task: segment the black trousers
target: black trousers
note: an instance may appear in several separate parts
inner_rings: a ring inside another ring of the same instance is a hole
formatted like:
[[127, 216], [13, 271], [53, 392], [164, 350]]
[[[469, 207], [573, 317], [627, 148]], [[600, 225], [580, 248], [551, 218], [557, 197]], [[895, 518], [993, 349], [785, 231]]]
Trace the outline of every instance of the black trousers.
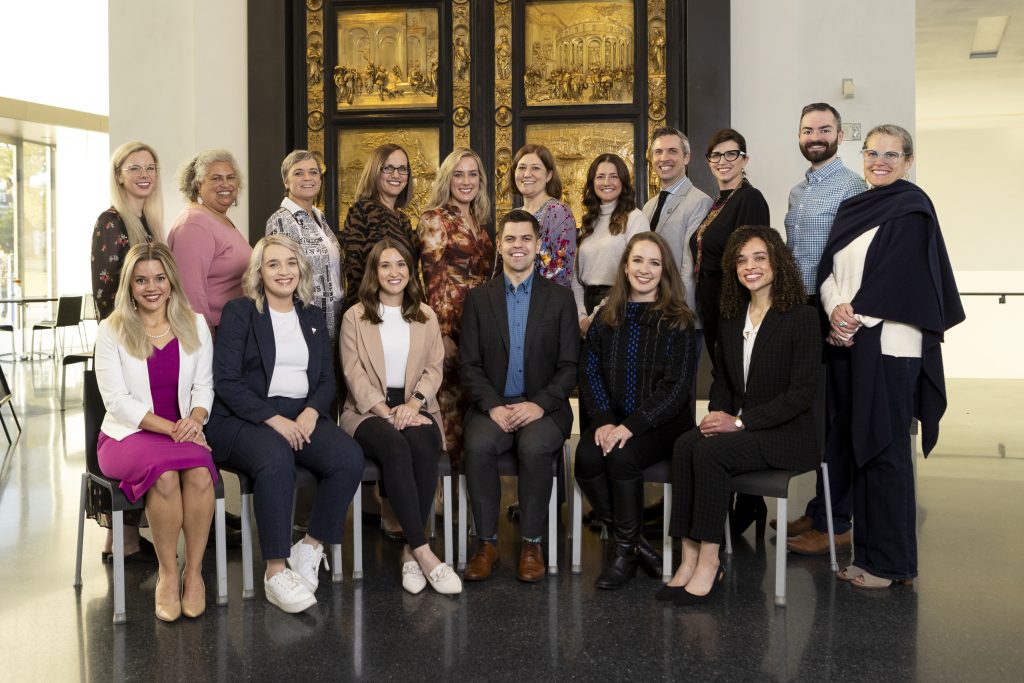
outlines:
[[[254, 505], [262, 556], [266, 560], [287, 558], [290, 554], [292, 513], [296, 463], [310, 470], [316, 477], [318, 482], [308, 529], [311, 536], [327, 543], [341, 543], [348, 506], [362, 478], [364, 459], [361, 447], [335, 423], [319, 416], [310, 442], [294, 452], [284, 437], [266, 424], [246, 424], [240, 429], [231, 450], [222, 464], [244, 472], [254, 480]], [[270, 396], [267, 401], [283, 416], [293, 420], [305, 408], [306, 400]]]
[[917, 383], [921, 368], [921, 358], [882, 356], [889, 400], [891, 439], [889, 446], [862, 466], [855, 469], [853, 507], [857, 527], [854, 536], [854, 564], [876, 576], [892, 579], [915, 578], [918, 572], [916, 524], [916, 501], [910, 429]]
[[[851, 437], [852, 397], [850, 350], [825, 344], [824, 353], [826, 361], [829, 402], [829, 423], [835, 426], [827, 433], [824, 459], [828, 466], [834, 529], [835, 534], [846, 533], [852, 526], [854, 470], [854, 462]], [[814, 528], [823, 533], [827, 533], [827, 516], [822, 475], [820, 469], [817, 474], [816, 495], [808, 502], [804, 514], [812, 518]]]
[[717, 543], [721, 543], [724, 537], [724, 525], [730, 502], [730, 480], [733, 475], [771, 467], [762, 455], [755, 435], [745, 431], [720, 434], [708, 437], [703, 436], [697, 427], [682, 435], [675, 443], [672, 466], [673, 504], [670, 534], [674, 537]]
[[497, 462], [498, 456], [508, 452], [514, 453], [518, 461], [518, 496], [521, 517], [520, 522], [521, 533], [524, 538], [541, 538], [544, 534], [553, 474], [553, 456], [560, 452], [566, 437], [552, 418], [544, 416], [511, 434], [503, 432], [489, 416], [472, 407], [466, 418], [464, 432], [464, 446], [462, 466], [466, 476], [478, 537], [483, 540], [497, 537], [501, 490]]
[[582, 434], [577, 447], [574, 472], [577, 479], [590, 480], [605, 474], [610, 479], [625, 481], [642, 478], [644, 469], [662, 460], [670, 459], [673, 445], [683, 430], [680, 423], [676, 421], [629, 439], [623, 447], [616, 447], [606, 457], [600, 447], [594, 443], [594, 429], [589, 429]]
[[405, 532], [410, 548], [415, 549], [427, 543], [424, 530], [429, 517], [437, 484], [438, 466], [442, 445], [440, 429], [432, 420], [430, 425], [412, 426], [399, 431], [389, 422], [375, 415], [360, 423], [353, 436], [363, 450], [365, 457], [377, 463], [381, 469], [389, 500]]

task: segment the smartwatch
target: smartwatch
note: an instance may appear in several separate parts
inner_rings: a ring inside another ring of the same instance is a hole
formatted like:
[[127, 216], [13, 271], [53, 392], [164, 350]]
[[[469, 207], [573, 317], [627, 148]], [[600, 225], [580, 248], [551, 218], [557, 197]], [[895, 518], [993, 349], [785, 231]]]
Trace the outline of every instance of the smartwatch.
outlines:
[[421, 406], [426, 404], [426, 399], [424, 395], [419, 391], [417, 390], [412, 393], [411, 397], [415, 399], [420, 402]]

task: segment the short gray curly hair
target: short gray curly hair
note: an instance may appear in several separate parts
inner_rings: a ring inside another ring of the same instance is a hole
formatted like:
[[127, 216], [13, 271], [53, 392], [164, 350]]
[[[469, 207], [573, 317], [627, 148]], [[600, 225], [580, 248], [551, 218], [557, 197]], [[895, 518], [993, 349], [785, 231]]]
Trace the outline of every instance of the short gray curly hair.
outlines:
[[195, 202], [199, 195], [199, 187], [207, 175], [211, 165], [218, 162], [224, 162], [230, 164], [236, 176], [239, 194], [244, 187], [242, 173], [236, 160], [232, 153], [224, 149], [209, 149], [201, 152], [183, 166], [178, 175], [178, 187], [182, 194], [190, 201]]

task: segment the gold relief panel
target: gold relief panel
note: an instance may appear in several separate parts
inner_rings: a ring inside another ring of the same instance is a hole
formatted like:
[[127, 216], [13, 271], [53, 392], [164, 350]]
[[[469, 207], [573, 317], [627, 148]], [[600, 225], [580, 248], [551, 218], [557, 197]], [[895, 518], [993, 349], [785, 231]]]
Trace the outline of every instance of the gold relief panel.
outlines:
[[453, 57], [454, 72], [452, 82], [452, 110], [453, 138], [455, 146], [470, 147], [470, 134], [469, 125], [471, 121], [471, 98], [470, 85], [472, 70], [469, 48], [470, 43], [471, 19], [469, 0], [453, 0], [452, 15]]
[[440, 142], [439, 129], [432, 127], [401, 127], [396, 129], [339, 129], [338, 134], [338, 166], [337, 170], [339, 221], [342, 225], [355, 195], [355, 188], [367, 160], [375, 148], [383, 144], [392, 143], [401, 145], [408, 152], [413, 182], [413, 194], [404, 210], [415, 227], [426, 206], [430, 193], [430, 188], [435, 178], [440, 162]]
[[334, 66], [333, 77], [336, 87], [336, 106], [338, 110], [427, 107], [437, 107], [439, 28], [438, 11], [430, 8], [399, 11], [387, 10], [359, 10], [339, 11], [337, 28], [338, 64]]
[[525, 138], [530, 143], [546, 145], [554, 155], [563, 186], [563, 201], [570, 206], [578, 223], [583, 214], [582, 196], [586, 181], [587, 172], [592, 161], [600, 154], [609, 152], [616, 153], [624, 159], [634, 180], [634, 126], [627, 122], [612, 122], [590, 123], [566, 122], [555, 124], [537, 124], [527, 126]]
[[306, 64], [307, 136], [306, 147], [322, 160], [324, 149], [323, 133], [324, 119], [324, 84], [323, 80], [324, 62], [324, 42], [321, 30], [323, 25], [323, 0], [306, 0], [306, 47], [305, 56]]
[[495, 131], [495, 174], [494, 181], [497, 216], [502, 214], [512, 208], [508, 174], [512, 158], [512, 115], [511, 111], [512, 97], [511, 62], [512, 58], [510, 46], [513, 44], [511, 4], [510, 0], [494, 0], [495, 51], [494, 115], [496, 124]]
[[576, 0], [537, 0], [526, 4], [524, 92], [528, 106], [548, 105], [632, 103], [634, 76], [634, 3], [630, 1], [606, 2], [587, 2]]

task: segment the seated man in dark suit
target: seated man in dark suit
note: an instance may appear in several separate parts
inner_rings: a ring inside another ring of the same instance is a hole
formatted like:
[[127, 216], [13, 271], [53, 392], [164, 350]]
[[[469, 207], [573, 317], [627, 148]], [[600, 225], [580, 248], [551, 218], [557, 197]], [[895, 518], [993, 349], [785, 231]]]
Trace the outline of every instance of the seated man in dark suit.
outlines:
[[473, 403], [465, 418], [463, 463], [480, 546], [465, 569], [465, 580], [473, 581], [487, 579], [498, 560], [497, 535], [501, 489], [497, 465], [498, 456], [511, 450], [519, 460], [518, 497], [521, 507], [522, 552], [517, 575], [521, 581], [537, 582], [546, 574], [541, 546], [551, 485], [552, 459], [569, 435], [573, 418], [568, 398], [576, 383], [580, 338], [574, 301], [570, 290], [535, 275], [535, 261], [539, 245], [539, 225], [534, 215], [523, 210], [512, 210], [501, 219], [496, 239], [503, 263], [503, 274], [467, 293], [463, 314], [460, 347], [460, 378]]

